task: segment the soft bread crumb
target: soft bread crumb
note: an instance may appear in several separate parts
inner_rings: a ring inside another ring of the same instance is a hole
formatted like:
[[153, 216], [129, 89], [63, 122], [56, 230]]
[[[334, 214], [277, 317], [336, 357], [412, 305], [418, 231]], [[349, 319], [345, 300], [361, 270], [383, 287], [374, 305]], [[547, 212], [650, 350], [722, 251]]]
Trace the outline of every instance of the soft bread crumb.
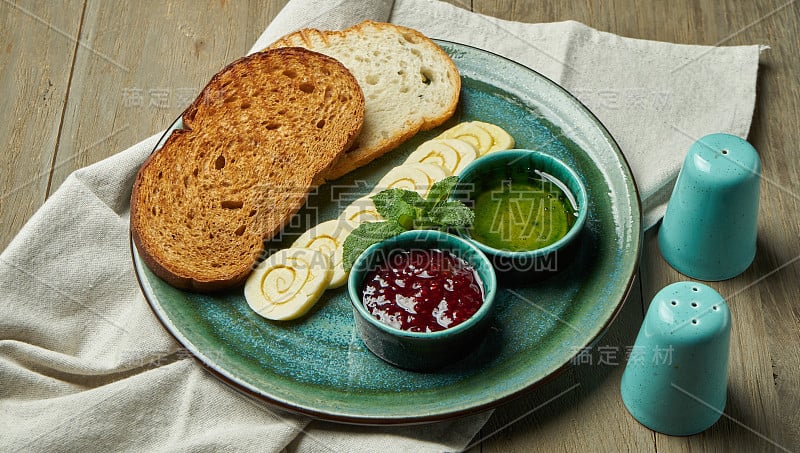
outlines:
[[270, 48], [298, 46], [326, 54], [342, 62], [356, 77], [365, 95], [365, 123], [358, 141], [326, 175], [325, 179], [334, 179], [366, 164], [396, 147], [421, 130], [428, 130], [441, 124], [452, 116], [458, 103], [461, 81], [456, 67], [448, 55], [430, 39], [415, 30], [387, 23], [366, 21], [342, 31], [322, 31], [314, 29], [301, 30], [286, 36], [273, 43]]

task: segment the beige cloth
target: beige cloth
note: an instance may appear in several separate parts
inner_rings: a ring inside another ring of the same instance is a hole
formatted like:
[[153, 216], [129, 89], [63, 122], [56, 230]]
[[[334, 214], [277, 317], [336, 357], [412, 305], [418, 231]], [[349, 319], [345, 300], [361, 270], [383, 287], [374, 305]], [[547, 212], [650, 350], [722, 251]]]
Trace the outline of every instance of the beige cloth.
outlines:
[[[459, 450], [466, 447], [490, 414], [486, 413], [464, 419], [414, 427], [354, 427], [309, 420], [247, 399], [212, 377], [188, 356], [157, 322], [137, 286], [129, 255], [128, 202], [133, 176], [158, 139], [156, 135], [110, 158], [73, 173], [33, 217], [0, 256], [0, 451], [90, 450], [175, 451], [243, 450], [278, 451], [288, 447], [302, 451], [428, 451]], [[430, 36], [465, 43], [499, 53], [531, 67], [571, 90], [595, 112], [616, 138], [630, 162], [641, 191], [647, 227], [659, 220], [683, 157], [692, 140], [707, 133], [723, 131], [746, 137], [754, 105], [759, 46], [715, 48], [640, 41], [599, 32], [578, 23], [528, 24], [497, 20], [430, 0], [312, 2], [308, 0], [292, 0], [252, 48], [258, 50], [282, 34], [303, 27], [340, 28], [364, 19], [387, 20], [418, 29]]]

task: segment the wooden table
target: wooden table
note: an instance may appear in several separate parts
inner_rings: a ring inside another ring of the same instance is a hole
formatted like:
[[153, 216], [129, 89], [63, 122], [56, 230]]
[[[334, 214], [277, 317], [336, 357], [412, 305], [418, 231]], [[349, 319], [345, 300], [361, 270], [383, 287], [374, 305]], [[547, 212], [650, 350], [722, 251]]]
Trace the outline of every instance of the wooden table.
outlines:
[[[711, 285], [728, 299], [733, 318], [728, 403], [723, 419], [705, 433], [683, 438], [658, 435], [636, 423], [625, 410], [618, 395], [623, 362], [576, 366], [533, 395], [510, 403], [494, 416], [474, 440], [473, 451], [633, 450], [637, 451], [714, 450], [800, 450], [800, 246], [799, 210], [800, 76], [800, 5], [782, 0], [758, 2], [687, 1], [659, 2], [646, 6], [632, 0], [574, 2], [494, 0], [452, 1], [458, 6], [505, 19], [529, 22], [576, 20], [601, 30], [636, 38], [709, 45], [768, 44], [772, 49], [762, 54], [756, 110], [749, 139], [762, 156], [763, 168], [758, 250], [755, 262], [742, 276]], [[0, 247], [4, 248], [26, 221], [72, 171], [114, 154], [168, 126], [215, 71], [244, 53], [283, 6], [286, 0], [261, 1], [71, 1], [1, 0], [0, 7], [0, 108], [4, 119], [0, 124]], [[652, 295], [665, 285], [685, 278], [666, 265], [657, 249], [654, 231], [647, 232], [638, 285], [602, 344], [620, 351], [632, 344]]]

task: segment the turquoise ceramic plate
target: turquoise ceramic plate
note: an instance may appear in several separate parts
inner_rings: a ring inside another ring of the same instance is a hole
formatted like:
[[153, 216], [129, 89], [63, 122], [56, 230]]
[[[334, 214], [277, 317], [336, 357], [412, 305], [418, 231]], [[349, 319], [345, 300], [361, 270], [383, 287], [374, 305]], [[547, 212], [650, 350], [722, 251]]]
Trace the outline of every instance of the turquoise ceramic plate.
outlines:
[[571, 357], [598, 338], [617, 314], [632, 284], [642, 241], [640, 202], [630, 170], [613, 138], [590, 112], [563, 89], [534, 71], [485, 51], [453, 43], [438, 42], [453, 58], [461, 73], [463, 84], [459, 110], [453, 120], [439, 128], [419, 135], [388, 156], [319, 189], [289, 227], [282, 242], [275, 240], [269, 247], [286, 246], [308, 226], [336, 217], [349, 200], [366, 193], [379, 178], [422, 142], [458, 121], [475, 119], [498, 124], [514, 136], [519, 148], [531, 148], [550, 153], [574, 167], [583, 179], [591, 202], [584, 243], [577, 259], [560, 275], [530, 287], [505, 288], [498, 293], [495, 321], [482, 348], [462, 362], [433, 373], [416, 373], [394, 368], [370, 353], [356, 335], [346, 288], [327, 292], [311, 313], [299, 321], [278, 323], [263, 319], [249, 309], [240, 290], [214, 295], [202, 295], [176, 290], [149, 272], [133, 249], [135, 267], [144, 294], [166, 329], [210, 371], [242, 392], [289, 410], [333, 421], [366, 424], [400, 424], [446, 419], [487, 409], [529, 391], [568, 366]]

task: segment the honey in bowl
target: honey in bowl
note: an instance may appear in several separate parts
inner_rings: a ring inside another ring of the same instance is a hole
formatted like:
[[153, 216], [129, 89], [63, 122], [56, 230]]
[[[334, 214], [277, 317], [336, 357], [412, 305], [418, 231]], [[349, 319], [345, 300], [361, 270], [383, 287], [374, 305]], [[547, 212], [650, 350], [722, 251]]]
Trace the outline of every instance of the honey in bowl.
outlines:
[[536, 170], [526, 178], [503, 179], [495, 182], [493, 186], [479, 190], [474, 199], [475, 220], [469, 234], [473, 239], [495, 249], [516, 252], [520, 252], [541, 249], [556, 242], [567, 234], [577, 220], [577, 208], [575, 200], [567, 187], [552, 175]]

